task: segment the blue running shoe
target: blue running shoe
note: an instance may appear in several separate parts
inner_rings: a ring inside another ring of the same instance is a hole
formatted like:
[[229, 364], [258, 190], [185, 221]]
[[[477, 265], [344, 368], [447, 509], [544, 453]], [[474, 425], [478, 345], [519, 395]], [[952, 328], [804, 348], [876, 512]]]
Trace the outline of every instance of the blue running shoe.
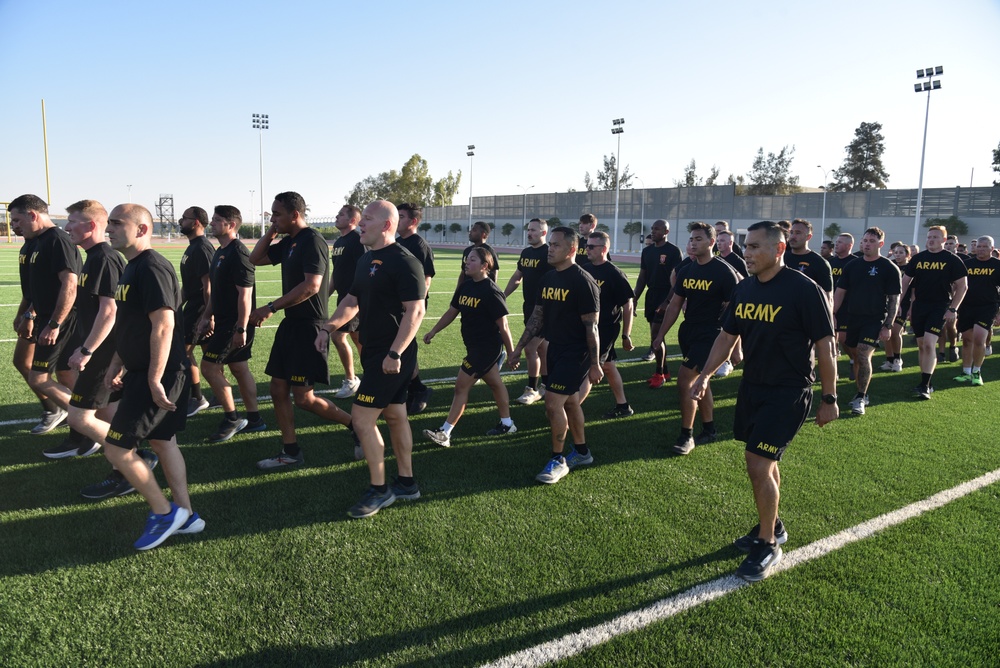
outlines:
[[546, 465], [540, 473], [536, 476], [536, 480], [545, 484], [555, 484], [569, 473], [570, 470], [565, 459], [561, 457], [557, 458], [554, 457], [549, 459]]
[[152, 512], [149, 513], [144, 531], [138, 540], [134, 543], [134, 547], [139, 550], [147, 550], [157, 547], [186, 522], [190, 514], [187, 510], [171, 502], [171, 511], [163, 515], [158, 515]]
[[575, 449], [565, 456], [566, 464], [569, 470], [573, 470], [581, 466], [592, 464], [594, 460], [592, 453], [588, 450], [587, 455], [582, 455]]

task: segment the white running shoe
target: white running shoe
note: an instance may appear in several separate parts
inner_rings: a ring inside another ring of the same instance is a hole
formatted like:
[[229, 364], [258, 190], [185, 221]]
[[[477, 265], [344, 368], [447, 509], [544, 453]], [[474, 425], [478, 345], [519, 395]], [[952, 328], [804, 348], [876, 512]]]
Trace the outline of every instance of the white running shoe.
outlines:
[[903, 368], [903, 363], [901, 358], [897, 358], [899, 359], [893, 360], [891, 372], [901, 372]]
[[341, 387], [334, 395], [335, 398], [340, 399], [345, 399], [354, 396], [360, 386], [360, 379], [356, 377], [352, 379], [345, 378], [342, 383]]
[[544, 397], [538, 390], [526, 386], [524, 391], [521, 396], [516, 399], [517, 402], [526, 405], [530, 405], [538, 401]]
[[891, 372], [893, 369], [893, 362], [887, 360], [878, 368], [882, 371], [887, 371]]
[[715, 373], [715, 376], [720, 377], [724, 377], [728, 376], [733, 371], [733, 364], [728, 360], [723, 363]]

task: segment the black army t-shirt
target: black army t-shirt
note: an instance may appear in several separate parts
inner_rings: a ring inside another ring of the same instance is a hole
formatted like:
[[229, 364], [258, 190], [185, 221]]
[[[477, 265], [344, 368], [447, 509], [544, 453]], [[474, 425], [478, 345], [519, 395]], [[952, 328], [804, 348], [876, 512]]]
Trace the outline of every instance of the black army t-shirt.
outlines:
[[724, 257], [720, 255], [719, 258], [730, 264], [739, 275], [743, 278], [749, 277], [749, 275], [746, 263], [743, 257], [739, 256], [735, 251]]
[[966, 265], [955, 255], [945, 250], [934, 252], [925, 250], [914, 256], [904, 269], [903, 273], [913, 279], [915, 290], [914, 301], [923, 304], [949, 304], [953, 296], [951, 283], [967, 275]]
[[[126, 263], [123, 256], [105, 242], [96, 244], [85, 251], [86, 258], [79, 277], [76, 300], [78, 331], [81, 341], [89, 335], [99, 312], [101, 297], [113, 299]], [[114, 338], [109, 336], [107, 340]]]
[[180, 269], [185, 313], [190, 314], [200, 314], [205, 306], [202, 278], [209, 273], [212, 260], [216, 249], [205, 235], [201, 235], [191, 239], [181, 259]]
[[19, 277], [22, 299], [30, 302], [31, 298], [30, 289], [30, 260], [35, 241], [34, 239], [26, 239], [19, 250]]
[[1000, 305], [1000, 259], [990, 258], [984, 262], [972, 257], [965, 261], [968, 275], [968, 289], [961, 306], [995, 306]]
[[823, 290], [828, 293], [832, 293], [834, 285], [830, 264], [819, 254], [814, 251], [799, 255], [795, 254], [789, 248], [784, 255], [784, 262], [787, 267], [800, 272], [814, 281]]
[[434, 277], [436, 272], [434, 265], [433, 251], [424, 239], [418, 234], [413, 234], [405, 238], [399, 237], [396, 241], [406, 249], [416, 258], [423, 268], [423, 275], [426, 277]]
[[601, 332], [610, 331], [622, 321], [622, 308], [633, 298], [633, 289], [624, 273], [616, 265], [606, 261], [598, 265], [591, 263], [584, 267], [585, 271], [593, 277], [599, 289], [600, 301], [599, 320], [598, 325]]
[[795, 270], [785, 267], [764, 284], [754, 275], [737, 285], [723, 321], [723, 328], [728, 334], [741, 336], [744, 353], [744, 381], [756, 384], [805, 388], [811, 386], [815, 379], [811, 361], [811, 349], [814, 343], [833, 334], [834, 330], [827, 298], [815, 283]]
[[889, 259], [880, 256], [871, 262], [864, 259], [856, 259], [845, 266], [836, 287], [846, 290], [849, 299], [847, 306], [849, 315], [884, 320], [886, 316], [887, 296], [900, 294], [901, 276], [897, 265]]
[[239, 238], [235, 238], [227, 245], [218, 249], [213, 258], [210, 271], [212, 309], [216, 330], [227, 331], [237, 324], [238, 318], [239, 288], [253, 288], [250, 309], [256, 309], [255, 268], [251, 262], [249, 251]]
[[670, 281], [672, 272], [682, 260], [679, 248], [670, 242], [666, 242], [661, 246], [651, 245], [644, 248], [641, 254], [641, 266], [644, 270], [647, 283], [647, 289], [655, 300], [663, 301], [667, 296], [671, 287]]
[[734, 290], [740, 278], [732, 266], [719, 257], [713, 256], [711, 260], [703, 265], [697, 262], [693, 262], [678, 272], [674, 287], [675, 294], [682, 297], [686, 300], [684, 323], [689, 327], [719, 328], [724, 306], [731, 300]]
[[465, 282], [458, 288], [453, 296], [451, 304], [461, 314], [461, 334], [467, 349], [482, 346], [496, 348], [503, 342], [496, 321], [509, 313], [503, 293], [493, 281], [484, 279], [479, 281], [471, 280]]
[[573, 264], [561, 271], [553, 270], [543, 275], [540, 285], [538, 306], [544, 306], [544, 337], [550, 344], [580, 347], [586, 349], [587, 339], [584, 325], [581, 319], [582, 315], [600, 312], [600, 299], [599, 288], [591, 275], [577, 265]]
[[[403, 314], [403, 302], [422, 300], [427, 290], [421, 265], [414, 256], [396, 242], [380, 249], [369, 251], [360, 259], [350, 293], [358, 299], [360, 324], [359, 328], [360, 338], [366, 357], [379, 353], [387, 353], [398, 333]], [[414, 339], [409, 346], [416, 345]]]
[[117, 333], [117, 352], [128, 372], [139, 372], [148, 369], [150, 358], [150, 335], [153, 327], [149, 314], [162, 308], [173, 309], [175, 319], [172, 339], [164, 371], [179, 371], [186, 359], [183, 326], [180, 315], [181, 303], [181, 292], [173, 266], [161, 255], [152, 249], [141, 252], [126, 265], [115, 293], [117, 305], [116, 323]]
[[522, 250], [517, 263], [517, 269], [522, 273], [523, 311], [525, 315], [530, 315], [536, 305], [540, 280], [551, 268], [547, 261], [548, 249], [548, 244], [541, 244], [537, 249], [529, 246]]
[[300, 303], [285, 309], [285, 318], [315, 321], [328, 319], [329, 283], [329, 246], [323, 237], [314, 229], [305, 226], [294, 236], [286, 236], [268, 248], [268, 258], [271, 264], [281, 264], [282, 290], [285, 295], [305, 280], [306, 274], [322, 276], [318, 293]]
[[68, 269], [78, 275], [82, 267], [81, 257], [77, 248], [65, 231], [57, 227], [51, 227], [35, 238], [30, 258], [30, 269], [29, 284], [32, 305], [36, 312], [39, 322], [45, 322], [49, 320], [54, 311], [62, 284], [58, 273]]
[[360, 239], [360, 235], [356, 228], [338, 237], [334, 242], [331, 255], [332, 267], [332, 285], [338, 296], [338, 303], [346, 296], [354, 279], [358, 262], [366, 251]]

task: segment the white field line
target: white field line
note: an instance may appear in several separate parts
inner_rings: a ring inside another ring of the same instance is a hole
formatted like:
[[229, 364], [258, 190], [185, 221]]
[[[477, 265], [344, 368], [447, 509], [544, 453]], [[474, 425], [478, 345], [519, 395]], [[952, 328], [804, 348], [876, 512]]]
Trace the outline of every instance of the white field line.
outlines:
[[[724, 596], [750, 584], [734, 575], [728, 575], [696, 586], [679, 594], [661, 600], [645, 608], [624, 614], [612, 620], [515, 653], [486, 665], [492, 667], [535, 667], [570, 657], [624, 634], [638, 630]], [[1000, 468], [917, 502], [882, 515], [805, 546], [784, 554], [783, 558], [774, 568], [775, 573], [787, 570], [824, 556], [847, 545], [863, 540], [920, 515], [948, 504], [973, 492], [1000, 481]]]

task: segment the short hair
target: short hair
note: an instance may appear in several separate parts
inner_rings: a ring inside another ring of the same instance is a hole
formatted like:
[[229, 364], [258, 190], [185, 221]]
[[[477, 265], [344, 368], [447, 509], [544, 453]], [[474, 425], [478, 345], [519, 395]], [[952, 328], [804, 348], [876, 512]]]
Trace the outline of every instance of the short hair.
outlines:
[[653, 226], [658, 225], [656, 224], [662, 223], [666, 228], [669, 232], [670, 222], [664, 219], [658, 219], [652, 223]]
[[689, 224], [687, 229], [691, 233], [699, 230], [704, 232], [707, 238], [712, 239], [716, 239], [716, 231], [714, 227], [702, 221], [694, 221]]
[[813, 227], [811, 222], [804, 219], [798, 218], [791, 221], [791, 225], [801, 225], [806, 227], [810, 234], [813, 232]]
[[984, 235], [979, 237], [976, 241], [982, 243], [980, 242], [986, 241], [990, 247], [994, 246], [994, 240], [992, 236]]
[[192, 206], [185, 210], [193, 212], [193, 216], [203, 227], [207, 227], [209, 223], [208, 213], [202, 207]]
[[586, 213], [580, 216], [579, 223], [585, 223], [595, 225], [597, 224], [598, 220], [592, 213]]
[[240, 210], [236, 207], [231, 205], [217, 205], [214, 209], [214, 214], [234, 225], [238, 229], [242, 222], [242, 218]]
[[610, 243], [610, 239], [609, 235], [605, 232], [601, 231], [595, 231], [588, 234], [588, 239], [594, 238], [599, 239], [606, 245]]
[[775, 243], [780, 242], [786, 242], [787, 236], [787, 229], [780, 223], [788, 221], [781, 221], [777, 222], [771, 221], [761, 221], [750, 225], [747, 229], [748, 233], [754, 231], [764, 231], [768, 240]]
[[728, 221], [722, 220], [717, 220], [714, 224], [715, 226], [722, 225], [723, 225], [724, 229], [723, 231], [728, 231], [729, 229], [729, 225]]
[[27, 213], [29, 211], [42, 214], [48, 214], [48, 204], [38, 196], [31, 194], [24, 194], [11, 201], [7, 206], [8, 211], [12, 213]]
[[958, 236], [953, 234], [949, 234], [948, 236], [947, 234], [947, 240], [955, 240], [957, 243], [958, 241]]
[[538, 222], [542, 228], [547, 228], [548, 224], [547, 220], [546, 219], [538, 218], [534, 218], [529, 221], [529, 225], [532, 222]]
[[[787, 220], [781, 220], [776, 223], [779, 227], [785, 231], [786, 239], [790, 232], [792, 223]], [[770, 221], [760, 221], [763, 222], [772, 222]]]
[[717, 233], [717, 239], [721, 239], [723, 236], [727, 236], [731, 238], [733, 238], [733, 233], [729, 230], [728, 229]]
[[936, 230], [941, 232], [944, 237], [947, 238], [948, 234], [945, 226], [941, 225], [935, 225], [928, 228], [928, 232]]
[[821, 243], [821, 247], [833, 247], [834, 243], [832, 240], [823, 240]]
[[473, 224], [471, 229], [479, 229], [484, 232], [488, 236], [491, 230], [491, 229], [488, 223], [484, 221], [477, 221]]
[[277, 194], [273, 199], [290, 211], [298, 212], [303, 218], [306, 217], [308, 209], [303, 197], [298, 193], [291, 191], [288, 191]]
[[82, 213], [91, 217], [100, 216], [107, 218], [108, 213], [104, 206], [96, 200], [84, 199], [69, 205], [66, 208], [67, 213], [71, 214], [78, 213]]
[[905, 243], [901, 241], [895, 241], [890, 244], [890, 250], [894, 250], [897, 246], [902, 246], [906, 248], [907, 253], [909, 253], [909, 246]]
[[578, 248], [578, 239], [576, 231], [566, 226], [561, 225], [551, 230], [549, 234], [550, 235], [557, 233], [561, 234], [565, 240], [567, 240], [574, 249]]
[[411, 219], [419, 222], [422, 218], [423, 210], [419, 205], [406, 202], [407, 203], [402, 203], [397, 206], [397, 211], [401, 212], [406, 211]]
[[840, 237], [847, 237], [852, 243], [853, 245], [854, 241], [854, 238], [852, 234], [845, 232], [838, 235], [838, 239]]
[[876, 237], [881, 241], [884, 241], [885, 235], [884, 231], [877, 226], [873, 226], [865, 230], [864, 235], [872, 235]]
[[911, 255], [914, 255], [920, 252], [920, 248], [919, 245], [915, 244], [909, 244], [908, 247]]
[[360, 219], [362, 212], [361, 208], [357, 206], [350, 204], [345, 204], [342, 209], [346, 208], [351, 212], [352, 218], [356, 218]]
[[494, 264], [492, 256], [485, 248], [478, 246], [474, 246], [469, 250], [469, 255], [475, 254], [487, 269], [487, 274], [491, 273], [494, 268]]

